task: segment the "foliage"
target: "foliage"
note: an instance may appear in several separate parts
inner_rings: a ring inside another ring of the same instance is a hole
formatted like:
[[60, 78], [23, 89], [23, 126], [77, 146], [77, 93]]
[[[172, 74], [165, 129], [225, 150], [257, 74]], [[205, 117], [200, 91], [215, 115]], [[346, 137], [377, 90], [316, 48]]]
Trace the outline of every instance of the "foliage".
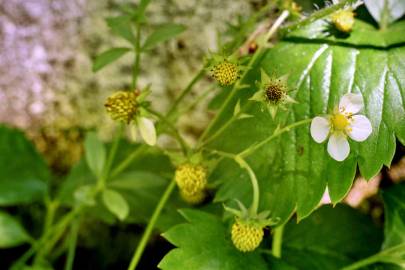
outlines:
[[[100, 54], [94, 61], [93, 70], [98, 71], [130, 52], [134, 58], [131, 89], [124, 89], [106, 106], [124, 121], [117, 126], [115, 137], [110, 143], [103, 143], [94, 131], [87, 133], [84, 142], [84, 157], [61, 182], [55, 183], [43, 159], [20, 131], [0, 126], [0, 205], [5, 208], [0, 211], [0, 248], [11, 248], [28, 242], [30, 248], [12, 265], [12, 269], [22, 269], [29, 264], [35, 269], [50, 268], [61, 254], [66, 254], [65, 269], [72, 269], [75, 256], [86, 222], [94, 220], [115, 228], [136, 226], [145, 227], [142, 235], [135, 234], [137, 245], [127, 269], [132, 270], [138, 266], [149, 240], [155, 231], [166, 231], [162, 236], [176, 247], [165, 256], [158, 267], [165, 270], [188, 269], [291, 269], [370, 269], [403, 267], [405, 263], [405, 211], [404, 206], [405, 184], [398, 184], [382, 191], [385, 218], [383, 231], [371, 218], [348, 206], [338, 205], [350, 190], [357, 171], [366, 179], [370, 179], [393, 162], [397, 141], [405, 145], [405, 75], [405, 36], [405, 20], [398, 20], [405, 12], [400, 1], [366, 1], [370, 19], [356, 21], [342, 32], [330, 17], [342, 10], [356, 9], [358, 2], [354, 0], [341, 1], [314, 12], [308, 18], [300, 18], [300, 8], [292, 1], [271, 2], [247, 20], [239, 20], [239, 26], [232, 25], [230, 33], [238, 32], [220, 53], [211, 53], [202, 69], [178, 97], [171, 108], [163, 114], [154, 110], [147, 98], [154, 86], [141, 87], [139, 77], [142, 54], [184, 32], [185, 26], [171, 23], [163, 24], [145, 38], [144, 27], [148, 25], [147, 7], [150, 1], [141, 0], [137, 7], [122, 6], [122, 14], [105, 19], [112, 33], [129, 43], [129, 47], [113, 48]], [[177, 120], [191, 108], [179, 110], [185, 98], [209, 68], [214, 69], [215, 88], [219, 88], [209, 107], [217, 113], [192, 146], [177, 129]], [[331, 140], [326, 145], [315, 142], [310, 124], [316, 116], [325, 116], [329, 131], [337, 132], [346, 139], [356, 127], [354, 112], [346, 113], [339, 102], [348, 92], [353, 99], [345, 105], [363, 107], [362, 114], [372, 125], [371, 135], [360, 142], [350, 140], [350, 156], [338, 161], [328, 154]], [[42, 233], [34, 240], [30, 235], [38, 235], [38, 230], [24, 229], [23, 215], [18, 214], [19, 205], [35, 202], [44, 207]], [[250, 36], [251, 28], [266, 18], [268, 11], [282, 8], [270, 28]], [[123, 131], [133, 134], [137, 127], [147, 144], [140, 144], [123, 140]], [[230, 237], [232, 226], [239, 233], [237, 238], [247, 246], [239, 251]], [[334, 205], [318, 207], [326, 189]], [[156, 143], [156, 134], [169, 136], [175, 143]], [[343, 118], [338, 126], [334, 122], [336, 115]], [[379, 25], [376, 30], [372, 16]]]

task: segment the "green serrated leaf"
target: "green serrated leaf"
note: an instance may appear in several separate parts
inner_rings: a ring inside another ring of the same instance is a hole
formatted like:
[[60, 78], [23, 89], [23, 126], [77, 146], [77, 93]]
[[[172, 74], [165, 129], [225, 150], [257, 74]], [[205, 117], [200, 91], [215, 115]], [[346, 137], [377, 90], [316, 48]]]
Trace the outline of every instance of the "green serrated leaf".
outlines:
[[110, 64], [117, 60], [132, 49], [126, 48], [122, 47], [124, 48], [113, 48], [103, 52], [104, 53], [99, 54], [94, 61], [92, 69], [94, 73], [100, 70], [109, 64]]
[[129, 206], [127, 202], [121, 194], [111, 189], [107, 189], [103, 191], [102, 196], [103, 202], [104, 204], [110, 212], [117, 216], [120, 220], [123, 220], [128, 216], [129, 212]]
[[99, 139], [96, 133], [92, 132], [88, 133], [85, 139], [84, 145], [85, 149], [85, 155], [88, 166], [94, 174], [95, 176], [99, 177], [102, 175], [105, 162], [106, 158], [106, 151], [104, 145]]
[[133, 45], [135, 44], [136, 39], [133, 33], [131, 25], [131, 16], [125, 15], [121, 15], [123, 16], [111, 17], [106, 19], [107, 24], [110, 28], [113, 33], [117, 35], [122, 37], [127, 40]]
[[142, 46], [142, 50], [148, 50], [152, 49], [160, 43], [166, 41], [183, 32], [186, 28], [185, 26], [176, 24], [167, 24], [162, 26], [157, 29], [150, 35], [147, 38]]
[[162, 235], [171, 243], [178, 247], [167, 254], [160, 263], [158, 267], [164, 270], [181, 270], [188, 269], [201, 270], [205, 269], [216, 270], [233, 270], [256, 269], [254, 270], [268, 269], [265, 260], [261, 256], [259, 252], [246, 253], [242, 253], [235, 248], [232, 243], [230, 237], [230, 229], [216, 216], [195, 210], [183, 210], [182, 215], [186, 218], [189, 223], [175, 226]]
[[38, 153], [32, 143], [27, 140], [23, 133], [15, 129], [0, 125], [0, 206], [6, 206], [32, 202], [41, 199], [47, 191], [47, 184], [50, 174], [48, 167], [44, 160]]
[[343, 205], [338, 205], [337, 207], [325, 206], [316, 211], [309, 217], [298, 224], [294, 220], [287, 224], [284, 230], [282, 257], [288, 263], [300, 269], [322, 270], [326, 269], [331, 270], [337, 270], [358, 260], [369, 256], [378, 251], [382, 240], [382, 231], [375, 226], [370, 218], [347, 206]]
[[[375, 29], [362, 32], [360, 27], [352, 33], [353, 37], [338, 43], [325, 39], [313, 39], [313, 34], [321, 31], [315, 22], [311, 31], [299, 29], [300, 38], [291, 38], [297, 34], [291, 32], [285, 40], [266, 52], [260, 64], [253, 67], [244, 83], [250, 82], [252, 86], [259, 76], [261, 67], [269, 74], [289, 74], [288, 83], [292, 97], [299, 102], [291, 106], [290, 111], [279, 113], [275, 123], [266, 113], [261, 111], [260, 106], [247, 101], [256, 91], [254, 87], [237, 93], [220, 116], [216, 128], [220, 128], [232, 115], [236, 102], [241, 99], [242, 110], [255, 117], [230, 125], [209, 147], [227, 152], [237, 153], [258, 142], [270, 137], [276, 129], [278, 121], [282, 127], [298, 121], [330, 113], [338, 104], [341, 97], [348, 92], [361, 93], [366, 107], [359, 113], [367, 116], [372, 123], [373, 131], [371, 135], [366, 141], [359, 143], [350, 140], [351, 151], [349, 157], [343, 162], [337, 162], [328, 155], [325, 144], [318, 144], [311, 138], [309, 125], [301, 126], [285, 133], [250, 156], [248, 161], [253, 167], [259, 181], [262, 210], [271, 210], [272, 217], [280, 217], [282, 221], [287, 219], [296, 209], [299, 219], [306, 217], [316, 208], [327, 186], [334, 204], [338, 202], [347, 194], [352, 182], [358, 165], [363, 176], [369, 179], [378, 173], [384, 164], [390, 166], [395, 150], [395, 136], [401, 143], [405, 144], [405, 80], [403, 75], [405, 71], [405, 45], [393, 39], [387, 40], [384, 32]], [[237, 198], [248, 205], [252, 199], [250, 183], [243, 171], [229, 161], [222, 161], [210, 179], [223, 183], [216, 195], [215, 201], [227, 201]], [[391, 26], [387, 31], [405, 31], [405, 24], [400, 22]], [[381, 35], [380, 40], [386, 40], [377, 46], [370, 37]], [[364, 44], [369, 39], [370, 47]], [[354, 40], [361, 41], [361, 46]]]
[[19, 222], [12, 216], [5, 212], [0, 211], [0, 248], [11, 248], [30, 241], [31, 238]]

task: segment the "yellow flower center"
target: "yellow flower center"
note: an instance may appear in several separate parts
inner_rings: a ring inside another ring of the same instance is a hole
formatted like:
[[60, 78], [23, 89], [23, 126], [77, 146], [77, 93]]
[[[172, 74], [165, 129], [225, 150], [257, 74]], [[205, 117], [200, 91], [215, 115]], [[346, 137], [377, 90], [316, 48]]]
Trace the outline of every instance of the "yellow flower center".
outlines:
[[332, 123], [335, 130], [341, 131], [345, 130], [348, 125], [349, 125], [349, 121], [347, 117], [344, 115], [339, 113], [332, 116]]

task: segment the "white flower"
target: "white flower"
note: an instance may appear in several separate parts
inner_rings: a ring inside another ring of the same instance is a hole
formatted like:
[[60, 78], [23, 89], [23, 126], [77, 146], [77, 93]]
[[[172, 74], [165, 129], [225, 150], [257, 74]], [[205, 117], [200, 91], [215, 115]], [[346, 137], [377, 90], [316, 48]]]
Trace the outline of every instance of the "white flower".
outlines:
[[328, 152], [332, 158], [338, 161], [343, 161], [349, 155], [350, 147], [347, 140], [347, 136], [356, 141], [361, 142], [368, 138], [372, 131], [372, 127], [368, 118], [363, 115], [354, 115], [362, 109], [363, 105], [362, 95], [349, 93], [341, 98], [338, 108], [335, 109], [333, 114], [325, 117], [315, 117], [312, 121], [310, 131], [311, 129], [311, 135], [317, 143], [322, 143], [329, 137], [327, 148]]

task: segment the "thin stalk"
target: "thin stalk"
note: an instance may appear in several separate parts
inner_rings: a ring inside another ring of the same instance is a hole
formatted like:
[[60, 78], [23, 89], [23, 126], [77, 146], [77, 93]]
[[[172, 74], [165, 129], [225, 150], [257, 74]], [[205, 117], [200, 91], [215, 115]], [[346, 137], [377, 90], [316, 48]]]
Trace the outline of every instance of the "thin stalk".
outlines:
[[284, 225], [280, 225], [274, 229], [274, 233], [272, 243], [272, 255], [277, 258], [281, 258], [282, 247], [282, 243], [283, 235]]
[[140, 46], [141, 38], [141, 27], [140, 23], [137, 23], [136, 28], [136, 32], [135, 51], [135, 57], [133, 69], [132, 80], [132, 89], [136, 89], [137, 85], [137, 81], [139, 73], [140, 65], [141, 50]]
[[154, 211], [143, 234], [139, 244], [138, 245], [131, 260], [128, 270], [134, 270], [139, 262], [141, 258], [143, 252], [147, 244], [147, 243], [159, 216], [162, 210], [170, 196], [175, 187], [176, 183], [173, 178], [167, 187], [164, 193]]
[[168, 115], [167, 118], [170, 119], [171, 119], [172, 115], [176, 112], [177, 108], [180, 103], [185, 97], [187, 94], [191, 92], [194, 86], [205, 74], [205, 67], [202, 67], [199, 71], [192, 79], [186, 87], [182, 91], [173, 103], [167, 114]]
[[122, 124], [121, 123], [118, 129], [118, 132], [116, 132], [114, 140], [110, 150], [109, 153], [107, 161], [103, 171], [103, 175], [99, 180], [99, 185], [101, 189], [103, 188], [108, 177], [111, 169], [111, 166], [114, 160], [119, 144], [120, 139], [122, 135], [124, 129], [124, 125]]
[[112, 171], [110, 175], [110, 177], [114, 177], [116, 176], [124, 170], [130, 165], [132, 161], [142, 154], [145, 150], [146, 149], [145, 145], [142, 145], [137, 148], [129, 155], [116, 167]]
[[[196, 106], [209, 95], [212, 91], [214, 87], [215, 86], [211, 85], [203, 91], [202, 90], [202, 94], [201, 94], [195, 98], [193, 102], [191, 103], [186, 107], [178, 112], [178, 115], [182, 115], [188, 112], [194, 108]], [[176, 115], [172, 118], [177, 119], [177, 117]]]
[[69, 242], [68, 251], [67, 257], [65, 265], [65, 270], [72, 270], [75, 256], [75, 252], [76, 248], [78, 235], [80, 224], [80, 218], [77, 219], [71, 226], [71, 231], [69, 236], [70, 236]]
[[[13, 269], [19, 269], [34, 253], [38, 251], [39, 248], [44, 248], [45, 251], [47, 249], [46, 246], [49, 237], [53, 235], [56, 231], [57, 235], [61, 231], [65, 229], [67, 225], [71, 222], [82, 209], [83, 208], [79, 207], [73, 210], [65, 215], [58, 223], [53, 226], [41, 236], [41, 238], [32, 245], [30, 249], [23, 254], [13, 265]], [[41, 253], [42, 254], [37, 254], [36, 258], [34, 260], [38, 261], [39, 257], [45, 254]]]
[[302, 125], [304, 125], [311, 122], [313, 120], [311, 119], [306, 119], [299, 121], [280, 129], [276, 129], [276, 130], [271, 136], [256, 144], [255, 144], [241, 152], [239, 155], [242, 157], [246, 157], [253, 153], [260, 148], [282, 134], [291, 130], [292, 129]]

